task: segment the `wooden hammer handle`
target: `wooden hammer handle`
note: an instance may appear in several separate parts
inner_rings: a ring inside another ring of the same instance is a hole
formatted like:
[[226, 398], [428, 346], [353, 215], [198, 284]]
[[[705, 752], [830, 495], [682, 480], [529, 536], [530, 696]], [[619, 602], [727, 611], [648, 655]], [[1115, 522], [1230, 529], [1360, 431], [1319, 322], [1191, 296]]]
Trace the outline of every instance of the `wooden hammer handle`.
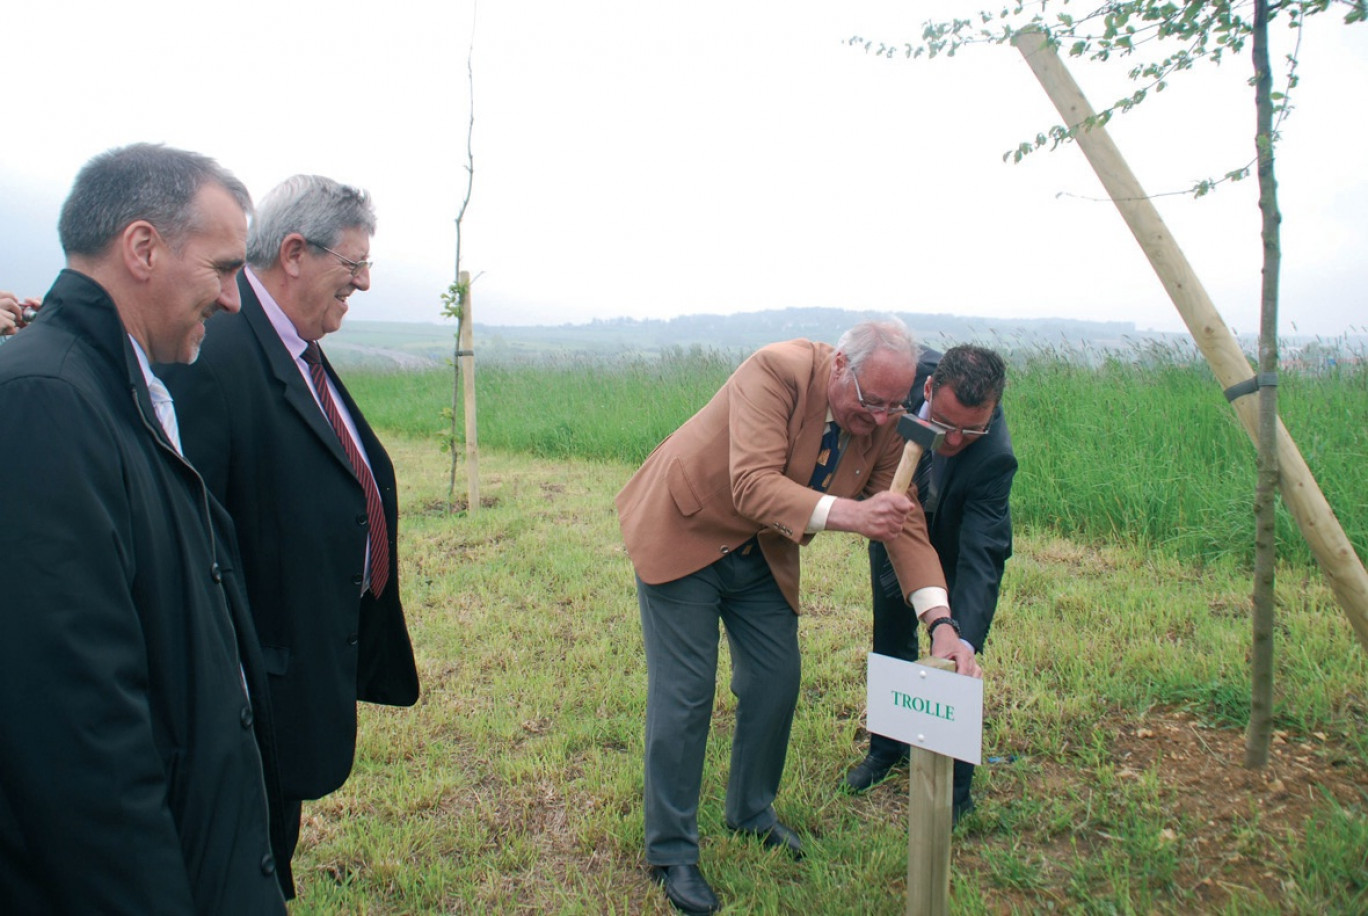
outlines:
[[906, 494], [912, 481], [914, 473], [923, 453], [923, 447], [914, 441], [908, 440], [905, 444], [901, 459], [889, 488], [891, 492]]

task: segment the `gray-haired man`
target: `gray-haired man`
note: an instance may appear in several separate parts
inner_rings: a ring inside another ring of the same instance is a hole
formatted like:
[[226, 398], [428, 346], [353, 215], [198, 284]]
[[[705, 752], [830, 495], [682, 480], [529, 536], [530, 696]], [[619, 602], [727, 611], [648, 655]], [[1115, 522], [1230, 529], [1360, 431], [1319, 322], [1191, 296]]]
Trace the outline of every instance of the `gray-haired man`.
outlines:
[[[247, 239], [248, 266], [239, 281], [242, 311], [210, 321], [200, 363], [167, 371], [167, 382], [178, 403], [188, 407], [182, 426], [187, 452], [235, 520], [251, 607], [269, 674], [289, 834], [275, 856], [285, 867], [297, 844], [302, 800], [319, 798], [341, 786], [352, 768], [359, 701], [411, 706], [419, 696], [416, 668], [400, 600], [397, 557], [397, 505], [394, 469], [386, 452], [317, 343], [340, 326], [351, 295], [370, 286], [369, 246], [375, 227], [374, 209], [366, 192], [320, 176], [300, 175], [287, 180], [261, 200]], [[293, 897], [289, 867], [281, 868], [282, 886]]]

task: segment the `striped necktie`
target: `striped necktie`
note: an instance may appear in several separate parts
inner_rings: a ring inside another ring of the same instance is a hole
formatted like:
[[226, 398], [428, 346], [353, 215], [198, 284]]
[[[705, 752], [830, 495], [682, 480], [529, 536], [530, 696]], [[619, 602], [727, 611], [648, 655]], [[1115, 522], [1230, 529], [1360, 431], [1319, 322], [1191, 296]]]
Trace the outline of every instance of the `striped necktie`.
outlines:
[[839, 445], [840, 429], [834, 420], [829, 422], [827, 430], [823, 437], [817, 458], [817, 462], [808, 486], [825, 493], [831, 482], [840, 452]]
[[377, 597], [381, 594], [389, 576], [389, 551], [387, 527], [383, 507], [373, 475], [346, 426], [329, 390], [326, 373], [321, 361], [321, 351], [316, 341], [309, 341], [302, 356], [308, 365], [316, 393], [326, 415], [341, 443], [365, 495], [369, 528], [370, 591]]
[[924, 515], [931, 516], [937, 511], [939, 500], [939, 484], [942, 473], [933, 451], [927, 451], [922, 456], [915, 471], [913, 480], [918, 500], [922, 506]]

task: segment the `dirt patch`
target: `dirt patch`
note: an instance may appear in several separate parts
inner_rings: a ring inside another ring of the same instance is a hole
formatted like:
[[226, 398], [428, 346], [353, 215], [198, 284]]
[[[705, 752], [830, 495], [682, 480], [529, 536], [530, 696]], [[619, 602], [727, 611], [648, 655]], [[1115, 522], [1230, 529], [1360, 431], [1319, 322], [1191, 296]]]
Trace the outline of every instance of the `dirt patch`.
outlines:
[[[419, 504], [415, 509], [406, 510], [406, 514], [429, 517], [438, 517], [466, 513], [469, 508], [469, 500], [465, 497], [457, 497], [450, 504], [444, 499], [429, 499]], [[480, 501], [480, 508], [496, 508], [499, 504], [499, 498], [491, 496], [481, 496]]]
[[[1185, 711], [1152, 711], [1141, 721], [1119, 717], [1102, 731], [1113, 735], [1106, 757], [1118, 783], [1157, 781], [1155, 803], [1171, 814], [1173, 827], [1163, 831], [1160, 842], [1182, 843], [1176, 885], [1193, 889], [1203, 911], [1220, 911], [1260, 895], [1275, 902], [1286, 894], [1288, 838], [1301, 838], [1314, 811], [1323, 811], [1331, 798], [1346, 808], [1362, 807], [1368, 798], [1368, 773], [1344, 742], [1320, 733], [1301, 739], [1275, 732], [1267, 767], [1252, 769], [1244, 767], [1245, 741], [1242, 731], [1205, 726]], [[1077, 832], [1050, 838], [1042, 825], [1017, 824], [1010, 838], [979, 821], [968, 820], [956, 838], [955, 871], [979, 870], [995, 846], [1019, 845], [1044, 851], [1044, 860], [1086, 854], [1089, 848], [1121, 839], [1094, 825], [1081, 825]], [[1079, 760], [1036, 760], [1029, 787], [1012, 779], [990, 784], [989, 791], [975, 796], [991, 799], [1000, 790], [1040, 796], [1079, 788]], [[1051, 895], [1005, 889], [985, 894], [992, 912], [1038, 911]], [[1072, 902], [1061, 898], [1055, 903], [1066, 910]]]

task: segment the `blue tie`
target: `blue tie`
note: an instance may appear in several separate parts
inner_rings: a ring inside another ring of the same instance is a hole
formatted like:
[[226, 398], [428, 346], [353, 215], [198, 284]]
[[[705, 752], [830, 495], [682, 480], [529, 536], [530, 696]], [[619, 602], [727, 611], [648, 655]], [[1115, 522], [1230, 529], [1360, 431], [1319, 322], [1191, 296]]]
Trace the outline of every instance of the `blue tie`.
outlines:
[[813, 489], [825, 492], [830, 484], [839, 455], [839, 445], [840, 429], [835, 421], [830, 421], [826, 432], [823, 437], [817, 460], [809, 485]]

